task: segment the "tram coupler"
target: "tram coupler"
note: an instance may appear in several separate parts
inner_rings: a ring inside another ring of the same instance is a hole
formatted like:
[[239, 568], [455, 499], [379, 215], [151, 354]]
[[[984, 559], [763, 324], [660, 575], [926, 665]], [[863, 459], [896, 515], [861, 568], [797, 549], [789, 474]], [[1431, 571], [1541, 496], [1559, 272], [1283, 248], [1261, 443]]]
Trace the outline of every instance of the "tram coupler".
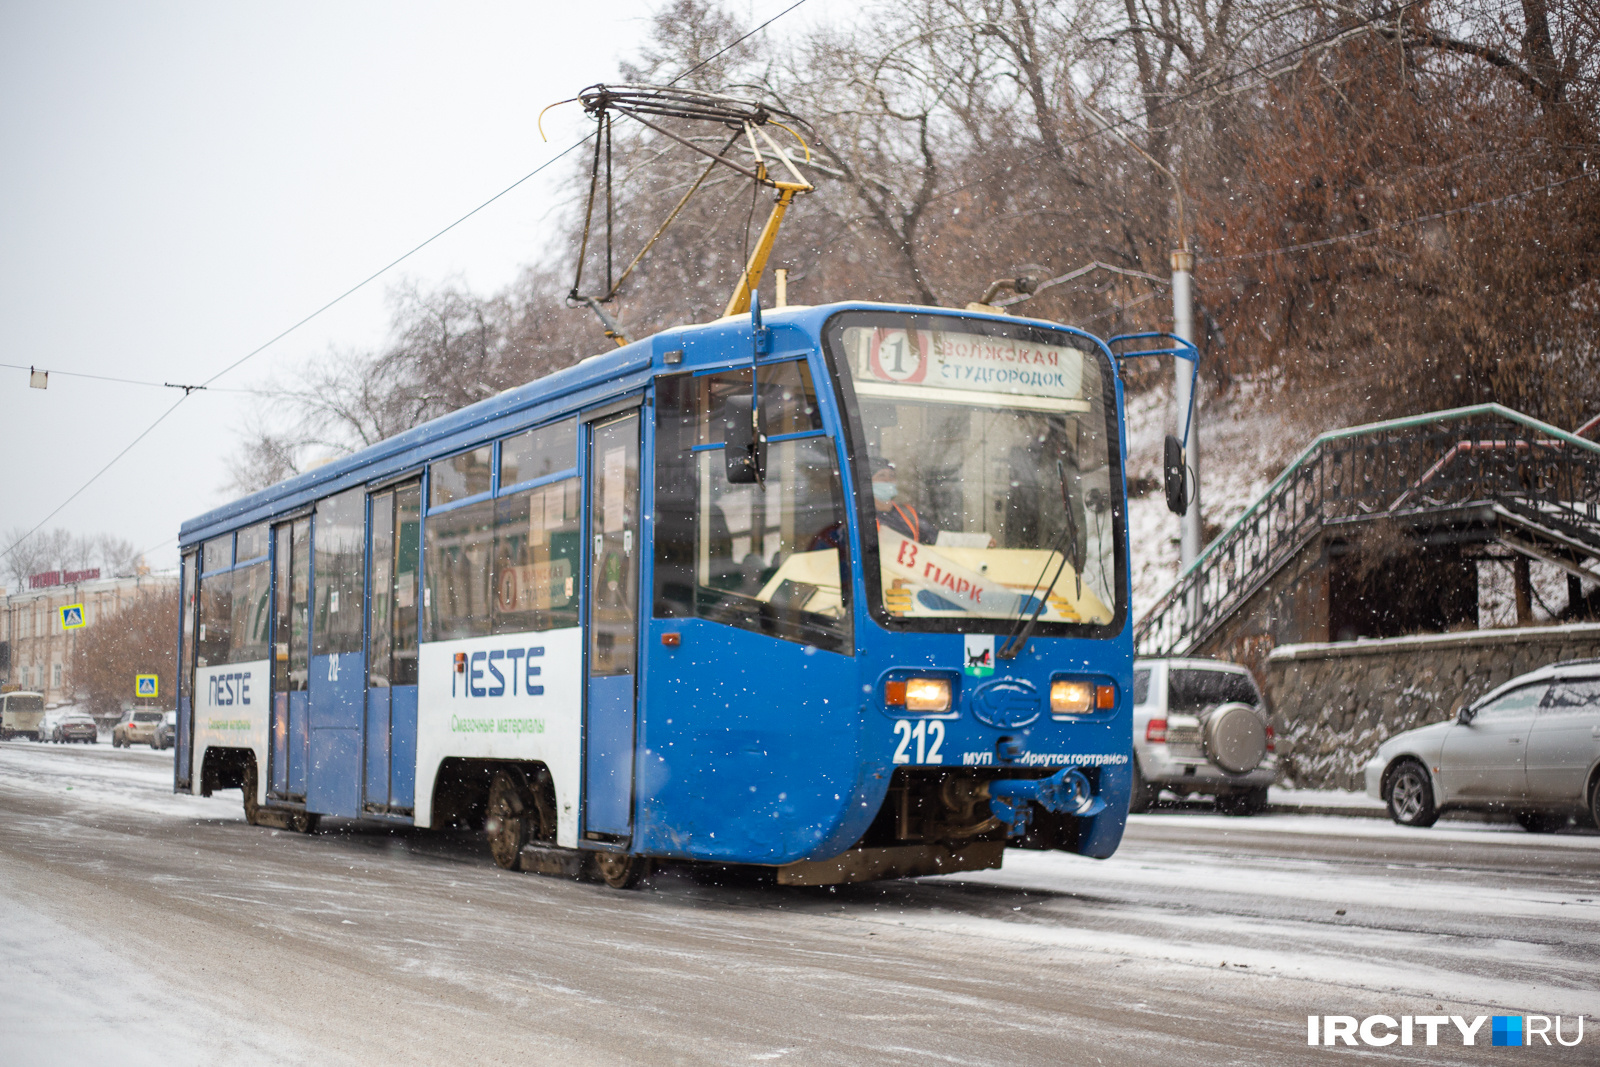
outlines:
[[993, 816], [1008, 826], [1008, 836], [1020, 836], [1027, 831], [1032, 815], [1030, 801], [1049, 811], [1087, 818], [1096, 815], [1106, 807], [1104, 800], [1094, 796], [1092, 786], [1087, 777], [1077, 767], [1068, 767], [1048, 777], [1040, 779], [1001, 779], [984, 783], [978, 792], [988, 799]]

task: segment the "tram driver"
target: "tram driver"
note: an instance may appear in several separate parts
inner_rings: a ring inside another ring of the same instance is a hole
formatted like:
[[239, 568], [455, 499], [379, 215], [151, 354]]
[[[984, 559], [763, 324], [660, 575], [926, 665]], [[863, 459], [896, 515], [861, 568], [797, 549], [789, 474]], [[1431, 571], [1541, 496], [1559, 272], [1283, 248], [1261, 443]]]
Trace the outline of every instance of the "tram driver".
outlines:
[[914, 505], [899, 496], [896, 468], [892, 461], [880, 458], [875, 460], [872, 478], [872, 489], [877, 512], [877, 522], [922, 544], [935, 544], [938, 539], [938, 528], [922, 517]]

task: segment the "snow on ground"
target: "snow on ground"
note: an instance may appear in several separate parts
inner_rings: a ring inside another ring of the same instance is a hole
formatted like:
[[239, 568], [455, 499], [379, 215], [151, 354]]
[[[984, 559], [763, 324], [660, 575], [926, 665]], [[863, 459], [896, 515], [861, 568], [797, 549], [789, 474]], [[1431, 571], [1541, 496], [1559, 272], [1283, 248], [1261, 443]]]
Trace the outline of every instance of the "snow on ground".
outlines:
[[80, 800], [160, 815], [212, 819], [242, 816], [242, 805], [237, 791], [226, 791], [208, 799], [173, 794], [173, 750], [159, 751], [139, 749], [123, 752], [106, 745], [43, 745], [33, 742], [9, 742], [0, 747], [8, 756], [27, 752], [33, 757], [18, 761], [6, 760], [6, 784], [15, 788], [43, 792], [73, 792]]
[[[227, 1064], [280, 1064], [312, 1061], [305, 1050], [285, 1046], [285, 1037], [255, 1030], [246, 1011], [222, 1013], [171, 992], [165, 978], [103, 946], [98, 940], [0, 894], [0, 975], [4, 976], [5, 993], [0, 998], [0, 1036], [5, 1046], [0, 1061], [13, 1065], [50, 1064], [116, 1064], [128, 1067]], [[85, 922], [96, 927], [119, 920], [115, 917], [85, 916]]]
[[1331, 789], [1300, 789], [1275, 785], [1269, 788], [1269, 803], [1282, 808], [1346, 809], [1353, 813], [1382, 812], [1386, 814], [1386, 807], [1382, 801], [1369, 797], [1366, 793]]
[[[202, 1003], [178, 1003], [178, 980], [202, 983], [243, 944], [260, 957], [247, 973], [251, 983], [303, 967], [305, 947], [394, 982], [424, 1008], [469, 989], [473, 1004], [519, 1007], [550, 994], [614, 1011], [630, 980], [621, 960], [671, 973], [675, 996], [731, 966], [750, 966], [766, 979], [803, 956], [807, 994], [855, 980], [869, 957], [898, 975], [929, 945], [939, 945], [938, 960], [1007, 959], [1040, 980], [1061, 973], [1143, 975], [1153, 1001], [1198, 989], [1291, 1017], [1308, 995], [1326, 1011], [1424, 1011], [1436, 1001], [1468, 1015], [1497, 1010], [1599, 1015], [1600, 894], [1587, 855], [1600, 858], [1600, 833], [1529, 834], [1509, 825], [1453, 824], [1420, 831], [1374, 818], [1275, 814], [1243, 819], [1183, 810], [1132, 817], [1122, 848], [1109, 860], [1011, 850], [1003, 869], [832, 891], [710, 890], [671, 868], [637, 895], [508, 874], [445, 835], [405, 834], [383, 841], [366, 831], [280, 839], [243, 827], [203, 827], [184, 839], [218, 850], [191, 870], [187, 844], [174, 856], [169, 839], [176, 825], [240, 819], [236, 790], [207, 799], [171, 795], [170, 754], [19, 744], [0, 744], [0, 792], [27, 804], [52, 791], [66, 804], [6, 822], [6, 830], [57, 839], [72, 822], [85, 826], [83, 840], [51, 860], [53, 844], [0, 855], [0, 975], [23, 977], [26, 992], [0, 1004], [1, 1062], [259, 1062], [264, 1047], [223, 992]], [[230, 947], [170, 976], [129, 948], [140, 919], [87, 914], [82, 926], [15, 891], [24, 862], [35, 881], [58, 862], [82, 872], [82, 849], [103, 849], [106, 863], [138, 853], [160, 883], [170, 918], [220, 935]], [[538, 922], [497, 931], [493, 942], [527, 942], [511, 973], [474, 932], [507, 914]], [[1359, 795], [1295, 790], [1280, 795], [1309, 807], [1359, 807]], [[335, 1050], [320, 1046], [310, 1055], [273, 1048], [277, 1062], [322, 1062]], [[219, 898], [252, 917], [236, 927], [217, 917]], [[875, 938], [870, 951], [841, 928]], [[582, 969], [609, 952], [598, 975]], [[769, 946], [745, 959], [748, 943]], [[218, 1056], [217, 1033], [232, 1044]]]
[[[1317, 816], [1268, 816], [1245, 819], [1200, 815], [1145, 815], [1130, 818], [1130, 839], [1111, 860], [1095, 861], [1059, 853], [1008, 850], [1003, 870], [947, 875], [947, 879], [1059, 894], [1075, 903], [1044, 904], [1073, 913], [1074, 921], [1049, 925], [1013, 923], [939, 912], [920, 921], [982, 937], [1104, 954], [1109, 959], [1143, 959], [1175, 968], [1227, 966], [1278, 978], [1327, 979], [1368, 989], [1425, 991], [1426, 996], [1479, 1004], [1549, 1005], [1547, 1011], [1591, 1015], [1600, 1010], [1595, 961], [1560, 937], [1509, 937], [1510, 929], [1565, 931], [1579, 943], [1591, 940], [1600, 924], [1600, 896], [1590, 878], [1532, 881], [1442, 877], [1438, 868], [1424, 863], [1334, 865], [1321, 859], [1257, 852], [1248, 847], [1250, 837], [1288, 833], [1312, 838], [1375, 838], [1478, 845], [1497, 838], [1509, 849], [1530, 844], [1521, 828], [1479, 826], [1418, 831], [1375, 820]], [[1170, 833], [1175, 825], [1190, 831], [1222, 831], [1238, 845], [1220, 850], [1199, 832], [1182, 845], [1141, 841], [1140, 829]], [[1536, 846], [1600, 853], [1600, 834], [1540, 838]], [[1090, 904], [1117, 900], [1115, 923], [1083, 921]]]

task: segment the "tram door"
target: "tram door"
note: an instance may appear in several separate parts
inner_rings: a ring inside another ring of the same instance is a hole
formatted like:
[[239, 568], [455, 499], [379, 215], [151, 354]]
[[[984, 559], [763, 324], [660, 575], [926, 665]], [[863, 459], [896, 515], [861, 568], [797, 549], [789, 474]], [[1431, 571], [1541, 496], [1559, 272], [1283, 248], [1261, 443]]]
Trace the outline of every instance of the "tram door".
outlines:
[[308, 682], [308, 611], [310, 580], [310, 519], [300, 518], [274, 527], [274, 622], [271, 718], [268, 793], [275, 799], [304, 801], [306, 790], [306, 768], [309, 755]]
[[364, 810], [377, 813], [410, 814], [413, 805], [417, 703], [418, 593], [421, 508], [420, 481], [412, 481], [370, 495], [371, 544], [363, 801]]
[[363, 486], [318, 501], [312, 518], [311, 649], [308, 674], [309, 714], [309, 759], [307, 765], [306, 804], [310, 811], [344, 817], [360, 816], [363, 779], [362, 744], [365, 721], [366, 663], [365, 648], [366, 492]]
[[633, 792], [639, 584], [639, 478], [640, 420], [636, 412], [591, 425], [588, 451], [589, 517], [588, 639], [585, 720], [585, 783], [584, 834], [596, 839], [616, 839], [630, 836]]

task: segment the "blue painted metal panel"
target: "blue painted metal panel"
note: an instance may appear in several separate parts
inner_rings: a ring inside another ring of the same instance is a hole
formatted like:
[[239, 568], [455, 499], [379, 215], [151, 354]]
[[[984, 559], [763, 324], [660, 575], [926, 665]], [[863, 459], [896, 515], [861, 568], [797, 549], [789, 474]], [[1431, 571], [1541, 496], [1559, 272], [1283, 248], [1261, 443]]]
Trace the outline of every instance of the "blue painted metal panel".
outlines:
[[409, 808], [414, 806], [418, 688], [414, 686], [396, 686], [391, 689], [391, 725], [390, 802], [394, 807]]
[[[1121, 697], [1117, 710], [1069, 722], [1043, 715], [1021, 728], [988, 724], [973, 714], [972, 695], [959, 676], [966, 655], [962, 634], [892, 634], [869, 622], [859, 622], [855, 657], [837, 655], [704, 620], [651, 620], [639, 728], [637, 850], [656, 854], [772, 864], [832, 856], [854, 844], [880, 810], [896, 765], [1001, 768], [1000, 739], [1014, 739], [1018, 767], [1030, 770], [1070, 765], [1092, 768], [1105, 809], [1088, 821], [1078, 850], [1089, 856], [1110, 856], [1122, 836], [1130, 778], [1131, 735], [1132, 648], [1130, 631], [1107, 641], [1035, 638], [1021, 656], [997, 673], [997, 679], [1047, 692], [1054, 675], [1068, 673], [1114, 679]], [[957, 675], [954, 716], [937, 719], [893, 715], [881, 703], [881, 680], [887, 672], [930, 668]], [[658, 634], [666, 629], [682, 635], [678, 649], [662, 647]]]
[[310, 755], [306, 796], [309, 810], [327, 814], [354, 817], [360, 814], [362, 779], [361, 747], [365, 705], [365, 656], [361, 652], [311, 656], [309, 675], [309, 697]]
[[[645, 852], [759, 863], [784, 863], [816, 853], [834, 855], [857, 839], [881, 804], [888, 780], [861, 782], [863, 712], [855, 663], [848, 657], [704, 620], [652, 620], [646, 647], [646, 706], [640, 721], [639, 764], [639, 821], [634, 848]], [[662, 647], [658, 634], [665, 629], [682, 634], [677, 649]]]
[[362, 729], [364, 720], [365, 658], [363, 652], [315, 655], [310, 660], [309, 681], [312, 732], [323, 729]]
[[303, 690], [288, 693], [289, 716], [288, 771], [287, 793], [296, 796], [305, 796], [307, 777], [306, 772], [310, 757], [309, 720], [309, 694]]
[[625, 835], [630, 832], [633, 782], [635, 680], [632, 674], [613, 676], [593, 677], [588, 681], [585, 735], [585, 795], [584, 828], [588, 831]]
[[357, 729], [313, 729], [311, 733], [311, 753], [306, 800], [308, 810], [325, 814], [352, 818], [360, 815], [361, 731]]
[[367, 690], [366, 711], [364, 804], [389, 805], [390, 762], [391, 691], [388, 687], [374, 687]]

